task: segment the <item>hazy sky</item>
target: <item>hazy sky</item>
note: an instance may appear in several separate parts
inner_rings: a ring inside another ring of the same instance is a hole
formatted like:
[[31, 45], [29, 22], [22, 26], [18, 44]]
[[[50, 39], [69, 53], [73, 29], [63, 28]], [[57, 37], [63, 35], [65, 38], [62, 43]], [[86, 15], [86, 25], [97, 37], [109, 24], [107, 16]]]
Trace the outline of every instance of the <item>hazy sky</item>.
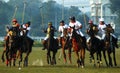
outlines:
[[[89, 4], [89, 0], [57, 0], [53, 0], [56, 1], [58, 3], [62, 4], [63, 2], [64, 1], [64, 3], [66, 6], [69, 5], [74, 5], [78, 4], [76, 5], [81, 4]], [[47, 0], [41, 0], [44, 1], [49, 1]], [[8, 1], [10, 0], [6, 0], [4, 1]]]
[[[85, 6], [85, 9], [82, 9], [82, 11], [86, 11], [85, 12], [90, 10], [90, 5], [89, 0], [57, 0], [53, 0], [60, 4], [63, 4], [63, 1], [64, 1], [64, 6], [68, 6], [66, 7], [73, 6], [78, 6], [80, 8], [83, 6]], [[47, 0], [41, 0], [44, 1], [49, 1]], [[4, 1], [8, 1], [10, 0], [6, 0]], [[34, 0], [34, 1], [35, 1], [36, 0]]]
[[[70, 5], [68, 6], [73, 5], [78, 5], [83, 4], [81, 5], [85, 4], [89, 4], [89, 0], [54, 0], [55, 1], [58, 3], [62, 4], [63, 2], [64, 1], [64, 5], [66, 6]], [[45, 0], [43, 1], [47, 1], [49, 0]]]

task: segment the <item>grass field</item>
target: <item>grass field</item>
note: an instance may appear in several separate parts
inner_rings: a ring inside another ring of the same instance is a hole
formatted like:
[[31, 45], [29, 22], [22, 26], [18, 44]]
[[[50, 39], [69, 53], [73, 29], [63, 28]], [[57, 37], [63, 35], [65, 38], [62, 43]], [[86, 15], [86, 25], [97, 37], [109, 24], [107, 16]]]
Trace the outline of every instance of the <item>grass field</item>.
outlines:
[[[29, 67], [24, 68], [23, 66], [20, 71], [18, 68], [19, 67], [6, 67], [4, 62], [3, 64], [0, 60], [0, 73], [120, 73], [120, 49], [116, 49], [116, 57], [118, 66], [116, 67], [109, 68], [107, 67], [106, 66], [104, 62], [104, 58], [103, 61], [103, 66], [102, 64], [101, 68], [94, 67], [93, 64], [89, 63], [89, 55], [88, 51], [86, 51], [85, 62], [85, 68], [81, 69], [83, 68], [77, 68], [76, 65], [76, 60], [74, 55], [74, 51], [72, 54], [72, 64], [69, 64], [69, 62], [66, 64], [64, 64], [63, 59], [63, 57], [61, 57], [61, 60], [58, 60], [58, 55], [59, 57], [60, 50], [58, 51], [56, 59], [57, 59], [57, 65], [52, 66], [47, 64], [46, 59], [46, 51], [41, 50], [41, 48], [39, 47], [33, 47], [33, 50], [29, 57]], [[0, 49], [0, 55], [1, 57], [2, 50], [2, 46]], [[18, 61], [17, 62], [18, 64]]]

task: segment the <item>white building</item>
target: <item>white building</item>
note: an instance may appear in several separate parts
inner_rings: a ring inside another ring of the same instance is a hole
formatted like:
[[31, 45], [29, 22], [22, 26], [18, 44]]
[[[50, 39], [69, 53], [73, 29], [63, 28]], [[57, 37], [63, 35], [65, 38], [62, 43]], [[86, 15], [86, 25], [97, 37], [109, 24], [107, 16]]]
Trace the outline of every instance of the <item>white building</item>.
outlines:
[[112, 13], [109, 7], [110, 7], [110, 1], [108, 0], [90, 0], [91, 10], [91, 17], [95, 24], [98, 24], [99, 20], [99, 18], [104, 18], [106, 23], [110, 23], [115, 21], [117, 17], [114, 13], [113, 15]]

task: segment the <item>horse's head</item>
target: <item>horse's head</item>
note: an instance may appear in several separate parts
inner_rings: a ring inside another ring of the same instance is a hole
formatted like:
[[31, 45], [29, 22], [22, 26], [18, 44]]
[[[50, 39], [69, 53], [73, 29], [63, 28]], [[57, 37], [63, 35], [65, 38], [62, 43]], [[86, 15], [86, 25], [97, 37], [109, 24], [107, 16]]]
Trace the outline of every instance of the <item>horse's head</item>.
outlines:
[[73, 29], [71, 31], [72, 35], [72, 39], [76, 41], [77, 42], [82, 43], [83, 41], [82, 36], [77, 33], [75, 27], [75, 26], [70, 28]]
[[74, 38], [78, 36], [77, 32], [76, 31], [75, 26], [73, 27], [69, 27], [71, 28], [72, 38]]
[[68, 33], [68, 32], [67, 28], [64, 28], [63, 31], [63, 36], [66, 37], [67, 37]]
[[105, 44], [105, 48], [106, 48], [110, 47], [111, 43], [111, 40], [113, 43], [113, 38], [110, 34], [114, 32], [114, 31], [111, 25], [109, 24], [105, 26], [107, 27], [104, 29], [105, 31], [106, 36], [105, 36], [104, 40]]
[[10, 31], [8, 32], [9, 36], [14, 37], [12, 36], [16, 36], [16, 32], [12, 31]]
[[97, 25], [93, 25], [88, 28], [90, 29], [87, 29], [86, 33], [91, 37], [95, 37], [95, 36], [98, 32], [99, 31]]
[[107, 35], [114, 32], [114, 31], [111, 25], [109, 24], [105, 26], [107, 27], [104, 29], [106, 33], [106, 35]]

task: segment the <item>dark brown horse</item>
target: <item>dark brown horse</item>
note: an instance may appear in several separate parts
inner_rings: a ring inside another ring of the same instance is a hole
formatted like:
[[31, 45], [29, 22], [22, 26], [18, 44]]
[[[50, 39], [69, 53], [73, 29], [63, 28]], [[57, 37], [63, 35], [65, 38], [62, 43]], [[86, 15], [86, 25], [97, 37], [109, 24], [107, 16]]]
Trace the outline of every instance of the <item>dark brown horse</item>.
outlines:
[[6, 54], [7, 58], [7, 63], [6, 64], [11, 66], [13, 63], [13, 66], [17, 65], [15, 64], [16, 60], [16, 56], [18, 48], [20, 47], [19, 42], [20, 44], [19, 39], [19, 37], [15, 35], [17, 34], [14, 34], [14, 31], [10, 31], [11, 34], [9, 34], [8, 39], [6, 42], [7, 42], [7, 45], [5, 45], [9, 47], [5, 49], [7, 49], [6, 53], [7, 55]]
[[[47, 40], [43, 40], [47, 43], [43, 44], [44, 48], [48, 49], [47, 50], [47, 63], [52, 65], [56, 64], [56, 55], [57, 51], [59, 48], [58, 42], [59, 43], [58, 39], [54, 38], [54, 33], [56, 30], [55, 29], [51, 24], [51, 22], [49, 26], [46, 31], [45, 29], [44, 32], [47, 33], [48, 37], [48, 39]], [[51, 55], [51, 51], [52, 53], [52, 58]]]
[[[47, 63], [52, 65], [56, 64], [56, 54], [59, 47], [58, 42], [59, 44], [58, 39], [56, 39], [52, 36], [53, 37], [49, 37], [46, 44], [47, 54]], [[52, 58], [51, 55], [51, 51], [52, 53]]]
[[19, 68], [21, 65], [22, 60], [23, 62], [23, 53], [25, 53], [24, 62], [23, 63], [24, 67], [27, 67], [28, 65], [28, 59], [29, 55], [32, 51], [32, 48], [34, 41], [30, 38], [26, 36], [21, 36], [19, 39], [21, 40], [18, 42], [22, 43], [20, 44], [20, 48], [18, 50], [18, 56], [16, 57], [19, 57]]
[[84, 44], [83, 40], [84, 42], [83, 38], [84, 37], [82, 37], [76, 33], [75, 27], [73, 27], [72, 30], [73, 30], [72, 33], [72, 40], [71, 38], [72, 42], [72, 45], [74, 53], [75, 52], [77, 59], [77, 64], [78, 68], [81, 64], [82, 68], [84, 68], [84, 64], [85, 54], [85, 48], [83, 42]]
[[[95, 67], [95, 64], [96, 66], [94, 54], [98, 55], [96, 56], [97, 60], [97, 63], [100, 68], [100, 65], [102, 62], [101, 56], [102, 58], [101, 54], [102, 50], [104, 47], [103, 48], [103, 44], [100, 38], [99, 40], [96, 36], [96, 35], [98, 31], [98, 29], [96, 25], [92, 25], [94, 26], [91, 26], [89, 30], [87, 30], [87, 33], [90, 37], [89, 41], [87, 41], [88, 50], [90, 53], [90, 62], [93, 62]], [[93, 30], [93, 28], [94, 28], [94, 29]]]
[[[115, 52], [115, 50], [116, 46], [115, 48], [116, 42], [116, 38], [112, 36], [113, 30], [111, 26], [109, 25], [107, 25], [106, 29], [105, 27], [106, 35], [104, 39], [104, 44], [105, 42], [103, 53], [105, 57], [105, 59], [106, 65], [112, 67], [113, 66], [111, 54], [113, 53], [113, 56], [114, 66], [117, 66]], [[107, 61], [105, 53], [107, 52], [109, 62]]]
[[67, 62], [66, 58], [66, 54], [65, 50], [69, 50], [68, 51], [69, 62], [72, 63], [71, 60], [71, 47], [72, 49], [71, 42], [69, 40], [70, 36], [69, 38], [67, 29], [64, 29], [63, 32], [63, 37], [61, 37], [62, 50], [62, 51], [64, 58], [64, 62], [66, 63]]

